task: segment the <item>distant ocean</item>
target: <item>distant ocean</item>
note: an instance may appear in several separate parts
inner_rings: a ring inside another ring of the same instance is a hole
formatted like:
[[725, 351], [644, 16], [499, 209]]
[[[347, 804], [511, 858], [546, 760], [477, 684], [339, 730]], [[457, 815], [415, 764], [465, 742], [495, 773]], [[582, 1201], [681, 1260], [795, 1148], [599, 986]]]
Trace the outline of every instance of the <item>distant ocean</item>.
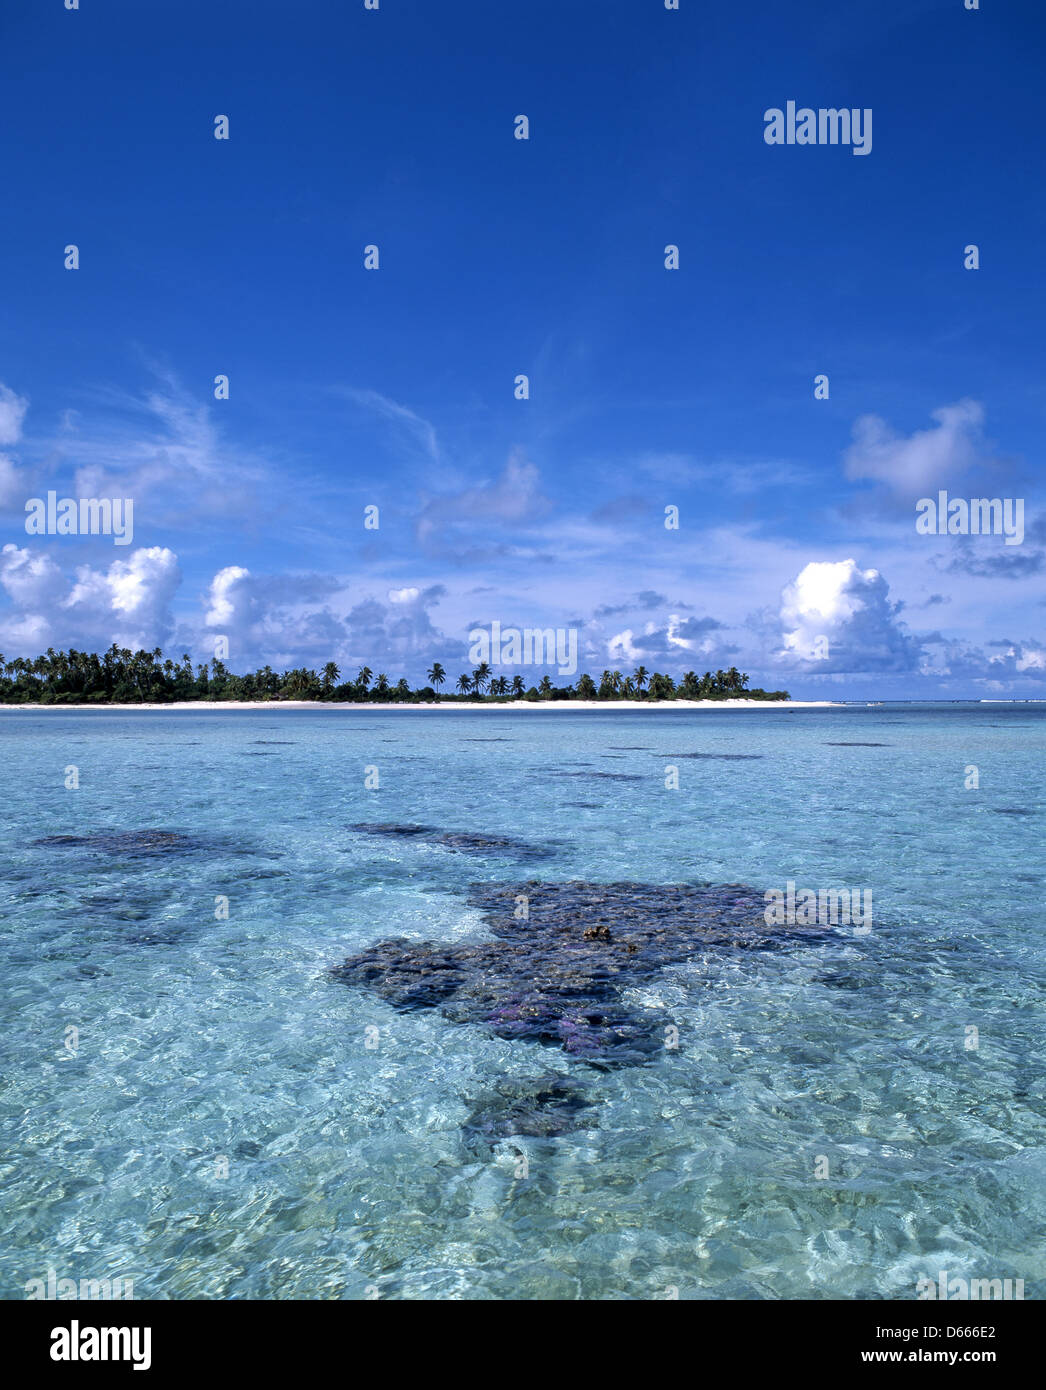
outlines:
[[[19, 1299], [32, 1278], [131, 1278], [136, 1298], [909, 1299], [923, 1276], [1024, 1278], [1026, 1299], [1046, 1289], [1046, 1081], [1044, 1077], [1046, 706], [951, 703], [801, 710], [515, 713], [329, 711], [21, 712], [0, 716], [4, 858], [0, 891], [3, 1068], [0, 1296]], [[762, 950], [719, 941], [624, 985], [614, 1006], [657, 1040], [639, 1061], [609, 1064], [491, 1029], [454, 1006], [396, 1009], [380, 991], [330, 976], [345, 957], [393, 937], [453, 948], [495, 940], [476, 894], [538, 881], [603, 885], [624, 881], [651, 886], [643, 913], [667, 884], [871, 891], [872, 931], [839, 925]]]

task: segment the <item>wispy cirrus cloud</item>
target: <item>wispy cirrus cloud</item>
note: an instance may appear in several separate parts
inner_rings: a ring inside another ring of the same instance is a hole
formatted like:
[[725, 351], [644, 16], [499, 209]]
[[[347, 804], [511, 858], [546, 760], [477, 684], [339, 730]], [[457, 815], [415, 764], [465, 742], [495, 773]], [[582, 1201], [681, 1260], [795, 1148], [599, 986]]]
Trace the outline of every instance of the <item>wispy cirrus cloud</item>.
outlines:
[[[553, 504], [542, 494], [539, 470], [518, 451], [511, 455], [500, 473], [456, 491], [422, 496], [416, 523], [417, 538], [425, 546], [453, 547], [458, 555], [471, 553], [477, 556], [513, 552], [518, 528], [534, 522], [548, 513]], [[506, 529], [513, 533], [508, 545], [498, 535]]]
[[218, 420], [216, 402], [190, 393], [171, 370], [150, 361], [148, 385], [140, 392], [104, 389], [81, 393], [80, 409], [63, 411], [58, 429], [49, 436], [32, 436], [37, 462], [31, 471], [32, 487], [66, 489], [72, 495], [84, 497], [131, 497], [136, 505], [136, 525], [198, 531], [202, 527], [253, 524], [279, 506], [278, 469], [246, 447], [229, 441]]
[[437, 431], [432, 423], [408, 407], [374, 390], [348, 387], [339, 387], [336, 392], [377, 417], [389, 426], [395, 439], [407, 448], [408, 453], [420, 456], [430, 462], [438, 464], [443, 461]]

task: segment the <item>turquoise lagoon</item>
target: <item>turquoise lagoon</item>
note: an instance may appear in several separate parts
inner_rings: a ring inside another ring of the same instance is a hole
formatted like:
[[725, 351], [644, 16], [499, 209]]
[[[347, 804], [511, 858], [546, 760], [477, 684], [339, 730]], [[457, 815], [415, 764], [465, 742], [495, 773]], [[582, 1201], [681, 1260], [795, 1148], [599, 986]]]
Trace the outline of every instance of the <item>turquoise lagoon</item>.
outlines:
[[[717, 1299], [913, 1298], [921, 1276], [1023, 1277], [1028, 1299], [1046, 1288], [1046, 1080], [1043, 1073], [1046, 707], [954, 704], [723, 711], [344, 710], [0, 711], [4, 861], [0, 886], [3, 1075], [0, 1295], [20, 1299], [32, 1278], [133, 1278], [135, 1298]], [[329, 967], [383, 937], [458, 942], [487, 936], [483, 915], [465, 902], [470, 883], [552, 880], [745, 883], [755, 887], [871, 890], [875, 925], [864, 937], [847, 927], [773, 951], [713, 949], [636, 986], [634, 1004], [678, 1030], [679, 1042], [642, 1065], [599, 1071], [559, 1050], [503, 1039], [430, 1009], [405, 1013], [330, 978]], [[552, 1138], [518, 1135], [477, 1143], [466, 1122], [478, 1104], [553, 1073], [584, 1090], [586, 1124]], [[350, 827], [371, 820], [494, 834], [549, 849], [548, 858], [523, 862], [508, 845], [477, 856], [413, 838], [364, 836]], [[188, 838], [137, 844], [128, 833], [160, 830]], [[680, 789], [665, 789], [666, 766], [679, 767]]]

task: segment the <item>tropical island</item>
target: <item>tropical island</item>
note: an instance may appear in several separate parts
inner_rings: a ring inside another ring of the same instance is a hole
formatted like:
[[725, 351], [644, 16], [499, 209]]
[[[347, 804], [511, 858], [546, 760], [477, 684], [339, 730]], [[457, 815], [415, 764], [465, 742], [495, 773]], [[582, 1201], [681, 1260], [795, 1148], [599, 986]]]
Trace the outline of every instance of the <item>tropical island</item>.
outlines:
[[327, 662], [319, 672], [304, 667], [278, 672], [268, 665], [239, 676], [217, 658], [194, 665], [187, 653], [178, 662], [165, 657], [161, 649], [131, 651], [113, 644], [103, 653], [50, 649], [36, 659], [18, 658], [8, 661], [0, 653], [0, 704], [97, 705], [303, 701], [370, 704], [491, 703], [562, 701], [641, 701], [645, 702], [739, 700], [788, 701], [788, 692], [748, 688], [749, 677], [735, 667], [699, 675], [689, 670], [680, 679], [639, 666], [630, 674], [605, 669], [597, 682], [586, 672], [573, 685], [555, 686], [549, 674], [529, 686], [522, 675], [493, 675], [486, 663], [458, 676], [448, 693], [442, 692], [449, 676], [438, 661], [427, 670], [428, 685], [413, 689], [404, 677], [393, 683], [388, 675], [363, 666], [354, 680], [344, 680], [336, 662]]

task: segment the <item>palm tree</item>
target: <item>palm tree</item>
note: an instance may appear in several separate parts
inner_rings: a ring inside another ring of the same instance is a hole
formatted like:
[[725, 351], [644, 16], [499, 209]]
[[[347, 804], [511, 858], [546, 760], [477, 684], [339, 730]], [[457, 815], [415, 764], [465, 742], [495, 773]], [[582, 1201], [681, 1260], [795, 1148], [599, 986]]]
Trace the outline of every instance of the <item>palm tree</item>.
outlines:
[[512, 695], [517, 698], [521, 697], [525, 691], [525, 683], [521, 675], [517, 674], [512, 678], [511, 685]]
[[549, 676], [546, 674], [539, 683], [538, 688], [539, 692], [544, 698], [548, 698], [551, 694], [552, 690], [552, 684]]
[[324, 665], [323, 671], [322, 686], [324, 693], [329, 693], [332, 688], [340, 678], [340, 669], [332, 660]]
[[388, 676], [384, 673], [379, 673], [375, 686], [375, 693], [381, 696], [387, 695], [389, 689], [389, 681]]
[[357, 684], [364, 693], [367, 692], [373, 673], [369, 667], [363, 666], [359, 672], [357, 678]]
[[463, 674], [458, 678], [457, 685], [457, 689], [463, 694], [468, 694], [472, 687], [472, 679], [468, 674]]
[[300, 699], [310, 697], [317, 684], [316, 673], [305, 668], [296, 668], [287, 673], [283, 688], [284, 693], [290, 697]]
[[437, 693], [437, 701], [440, 688], [445, 682], [446, 678], [446, 674], [445, 670], [440, 663], [436, 662], [427, 672], [428, 680], [435, 689]]
[[633, 677], [635, 684], [637, 690], [642, 693], [646, 684], [648, 676], [647, 669], [641, 665], [635, 671]]
[[477, 694], [482, 694], [484, 685], [489, 677], [489, 665], [484, 661], [473, 673], [473, 688]]

